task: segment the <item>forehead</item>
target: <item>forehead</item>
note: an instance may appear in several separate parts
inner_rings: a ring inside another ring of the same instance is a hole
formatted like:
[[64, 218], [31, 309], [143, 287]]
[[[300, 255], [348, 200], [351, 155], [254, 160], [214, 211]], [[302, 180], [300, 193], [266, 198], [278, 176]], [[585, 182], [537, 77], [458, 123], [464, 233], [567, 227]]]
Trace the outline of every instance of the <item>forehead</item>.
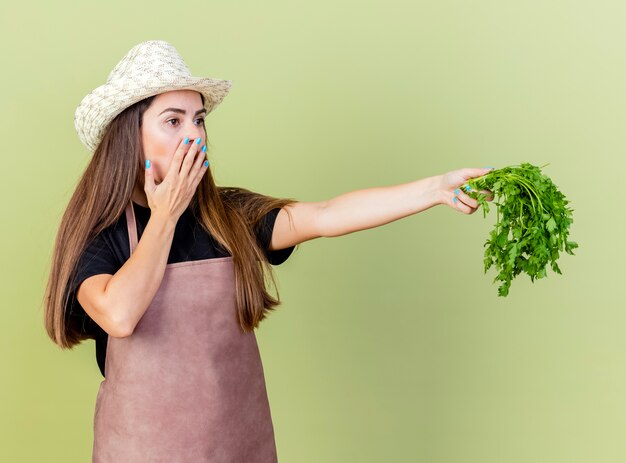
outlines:
[[198, 109], [202, 108], [201, 94], [195, 90], [178, 90], [166, 92], [156, 95], [152, 106], [159, 107], [164, 107], [171, 106], [175, 104], [181, 105], [198, 106]]

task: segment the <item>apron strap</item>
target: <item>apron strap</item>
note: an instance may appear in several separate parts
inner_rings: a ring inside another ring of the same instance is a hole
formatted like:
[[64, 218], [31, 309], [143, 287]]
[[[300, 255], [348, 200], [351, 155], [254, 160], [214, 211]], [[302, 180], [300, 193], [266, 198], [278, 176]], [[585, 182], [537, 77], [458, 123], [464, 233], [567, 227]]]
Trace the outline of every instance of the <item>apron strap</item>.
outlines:
[[131, 199], [128, 204], [125, 211], [127, 227], [129, 236], [130, 254], [132, 255], [137, 246], [138, 240], [137, 227], [135, 217], [134, 210]]

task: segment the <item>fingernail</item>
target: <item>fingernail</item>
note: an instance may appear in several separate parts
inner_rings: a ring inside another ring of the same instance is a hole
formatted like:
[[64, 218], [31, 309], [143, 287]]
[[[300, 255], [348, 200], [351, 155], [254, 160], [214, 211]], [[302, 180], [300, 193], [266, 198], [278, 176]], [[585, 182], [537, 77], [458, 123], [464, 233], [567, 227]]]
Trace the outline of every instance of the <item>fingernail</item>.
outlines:
[[206, 145], [204, 145], [201, 150], [202, 150], [203, 153], [206, 152], [207, 148], [206, 149]]
[[189, 139], [187, 136], [184, 140], [184, 144], [188, 144], [189, 140]]
[[200, 144], [201, 142], [201, 138], [199, 138], [196, 140], [196, 144]]
[[146, 170], [148, 168], [150, 168], [150, 160], [146, 160], [145, 163]]
[[204, 165], [206, 167], [208, 167], [209, 163], [209, 161], [207, 160], [205, 160]]
[[454, 197], [453, 202], [456, 203], [458, 198], [456, 197]]
[[458, 195], [460, 191], [458, 188], [454, 190], [455, 195]]
[[469, 192], [470, 191], [472, 190], [470, 186], [468, 185], [467, 184], [464, 188], [465, 190]]

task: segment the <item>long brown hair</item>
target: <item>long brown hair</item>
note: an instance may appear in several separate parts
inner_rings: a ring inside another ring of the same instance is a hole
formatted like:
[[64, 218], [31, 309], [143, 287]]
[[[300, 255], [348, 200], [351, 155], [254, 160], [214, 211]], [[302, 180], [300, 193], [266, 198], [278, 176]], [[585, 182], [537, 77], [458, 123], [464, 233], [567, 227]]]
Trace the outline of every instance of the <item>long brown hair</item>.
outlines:
[[[82, 175], [63, 215], [58, 229], [51, 261], [49, 277], [43, 301], [45, 328], [50, 338], [62, 348], [71, 348], [85, 339], [93, 338], [93, 334], [82, 331], [81, 326], [65, 313], [78, 262], [91, 239], [118, 220], [130, 201], [134, 187], [137, 183], [144, 189], [144, 155], [141, 139], [143, 113], [149, 108], [156, 96], [152, 96], [136, 103], [119, 114], [111, 123]], [[262, 217], [273, 209], [297, 202], [291, 198], [277, 198], [260, 194], [241, 187], [216, 187], [210, 166], [198, 186], [190, 204], [191, 209], [203, 227], [233, 258], [235, 273], [237, 317], [243, 331], [253, 331], [264, 318], [281, 303], [272, 269], [263, 250], [259, 247], [254, 233]], [[276, 291], [276, 299], [268, 293], [264, 285], [268, 274]], [[205, 127], [205, 137], [209, 151], [209, 143]], [[286, 208], [290, 221], [291, 216]]]

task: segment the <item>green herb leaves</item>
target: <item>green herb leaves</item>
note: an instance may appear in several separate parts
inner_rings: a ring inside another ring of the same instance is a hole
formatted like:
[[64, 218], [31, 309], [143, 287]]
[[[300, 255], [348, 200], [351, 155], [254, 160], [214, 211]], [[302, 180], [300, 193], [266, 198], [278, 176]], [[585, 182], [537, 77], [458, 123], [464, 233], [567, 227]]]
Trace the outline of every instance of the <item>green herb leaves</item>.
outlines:
[[550, 264], [552, 271], [562, 274], [557, 262], [560, 250], [572, 255], [578, 244], [573, 241], [568, 241], [569, 229], [573, 221], [572, 210], [566, 206], [569, 202], [548, 177], [541, 173], [541, 168], [525, 163], [518, 166], [511, 166], [493, 171], [481, 177], [469, 180], [468, 184], [473, 190], [466, 193], [478, 201], [483, 208], [484, 218], [489, 211], [489, 205], [484, 194], [478, 190], [488, 190], [492, 192], [496, 201], [497, 211], [497, 221], [485, 244], [484, 263], [484, 273], [493, 265], [499, 273], [494, 280], [503, 282], [498, 288], [498, 296], [508, 296], [511, 280], [523, 271], [529, 275], [533, 284], [535, 279], [546, 277], [546, 266]]

